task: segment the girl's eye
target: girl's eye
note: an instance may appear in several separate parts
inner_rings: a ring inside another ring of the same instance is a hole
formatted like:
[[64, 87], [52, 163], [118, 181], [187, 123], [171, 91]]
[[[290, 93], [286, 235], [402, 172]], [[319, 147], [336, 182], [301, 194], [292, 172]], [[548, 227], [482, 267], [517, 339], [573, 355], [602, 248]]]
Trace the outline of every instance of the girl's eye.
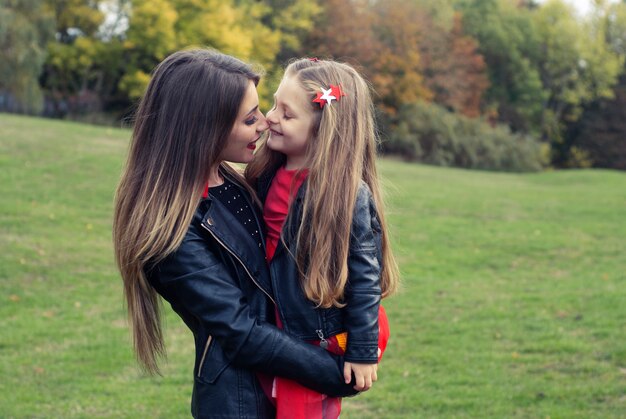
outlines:
[[245, 121], [245, 124], [249, 126], [253, 125], [259, 119], [255, 116]]
[[285, 120], [288, 120], [292, 118], [292, 117], [286, 114], [284, 114], [283, 117]]

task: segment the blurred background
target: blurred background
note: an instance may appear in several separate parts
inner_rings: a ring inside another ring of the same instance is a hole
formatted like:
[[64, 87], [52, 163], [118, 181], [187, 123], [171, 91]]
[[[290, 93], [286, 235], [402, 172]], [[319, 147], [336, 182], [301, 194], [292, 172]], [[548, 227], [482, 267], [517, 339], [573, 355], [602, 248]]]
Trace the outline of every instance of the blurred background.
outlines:
[[290, 58], [305, 56], [328, 57], [352, 63], [362, 71], [374, 86], [384, 140], [382, 152], [429, 164], [508, 171], [529, 171], [552, 167], [600, 167], [626, 169], [626, 79], [624, 61], [626, 54], [626, 2], [605, 0], [551, 1], [515, 0], [224, 0], [2, 0], [0, 10], [0, 112], [22, 113], [118, 126], [127, 121], [156, 64], [173, 51], [192, 46], [209, 46], [260, 65], [267, 73], [260, 87], [263, 109], [268, 109], [283, 68]]

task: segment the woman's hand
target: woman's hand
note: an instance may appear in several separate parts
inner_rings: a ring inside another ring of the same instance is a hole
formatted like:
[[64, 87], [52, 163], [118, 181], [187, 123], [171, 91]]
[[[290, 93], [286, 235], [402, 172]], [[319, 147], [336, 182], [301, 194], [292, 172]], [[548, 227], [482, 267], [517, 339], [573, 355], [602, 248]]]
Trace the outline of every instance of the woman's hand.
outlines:
[[346, 384], [349, 384], [353, 373], [355, 377], [355, 383], [354, 389], [358, 391], [368, 391], [372, 386], [373, 382], [377, 381], [377, 368], [378, 364], [365, 364], [345, 362], [344, 367], [344, 377]]

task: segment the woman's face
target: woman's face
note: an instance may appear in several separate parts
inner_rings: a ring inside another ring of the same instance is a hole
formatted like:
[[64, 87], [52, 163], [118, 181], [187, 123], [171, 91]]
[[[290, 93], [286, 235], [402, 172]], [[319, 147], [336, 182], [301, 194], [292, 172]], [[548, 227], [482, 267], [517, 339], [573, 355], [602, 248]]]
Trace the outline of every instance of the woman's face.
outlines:
[[255, 84], [250, 80], [248, 86], [233, 127], [228, 139], [225, 147], [220, 156], [221, 160], [238, 163], [249, 163], [254, 157], [254, 150], [262, 132], [269, 128], [266, 120], [259, 109], [259, 104], [258, 95]]

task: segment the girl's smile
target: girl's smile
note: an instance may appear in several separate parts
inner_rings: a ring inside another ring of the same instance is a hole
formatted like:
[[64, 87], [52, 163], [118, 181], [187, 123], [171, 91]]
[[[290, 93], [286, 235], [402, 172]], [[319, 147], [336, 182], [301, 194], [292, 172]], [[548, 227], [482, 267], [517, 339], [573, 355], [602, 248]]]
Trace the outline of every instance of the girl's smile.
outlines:
[[314, 108], [308, 100], [308, 95], [297, 79], [292, 77], [284, 77], [274, 96], [274, 106], [267, 114], [267, 120], [270, 130], [270, 134], [267, 143], [269, 149], [283, 153], [287, 157], [286, 167], [293, 169], [304, 167], [306, 156], [306, 147], [312, 127], [313, 122]]

